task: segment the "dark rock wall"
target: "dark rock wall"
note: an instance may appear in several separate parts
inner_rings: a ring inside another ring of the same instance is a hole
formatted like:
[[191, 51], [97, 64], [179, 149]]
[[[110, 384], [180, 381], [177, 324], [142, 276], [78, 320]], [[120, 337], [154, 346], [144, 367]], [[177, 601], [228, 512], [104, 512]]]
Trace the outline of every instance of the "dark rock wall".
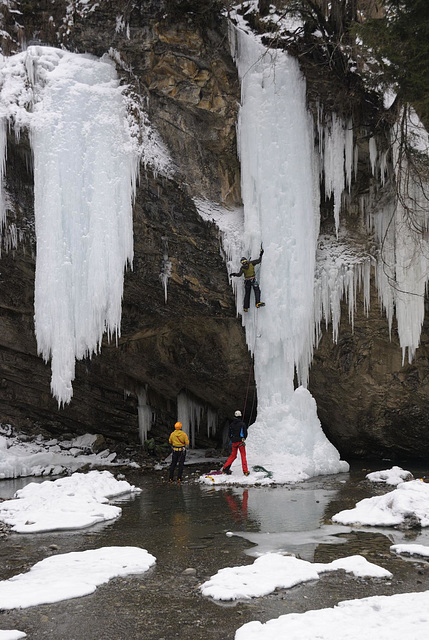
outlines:
[[[35, 249], [31, 170], [27, 170], [29, 149], [24, 137], [19, 144], [10, 139], [7, 184], [13, 200], [9, 222], [16, 221], [23, 238], [14, 252], [4, 253], [1, 262], [0, 300], [1, 344], [0, 420], [27, 428], [44, 429], [52, 433], [96, 431], [118, 440], [138, 441], [137, 392], [145, 387], [156, 421], [151, 433], [164, 438], [176, 418], [176, 395], [184, 390], [199, 403], [219, 411], [219, 424], [238, 407], [242, 407], [251, 365], [243, 330], [237, 318], [216, 227], [201, 220], [191, 198], [197, 194], [233, 205], [239, 203], [239, 169], [235, 145], [235, 125], [239, 91], [235, 68], [228, 51], [226, 25], [207, 3], [207, 11], [196, 20], [193, 11], [171, 13], [164, 2], [103, 2], [95, 11], [66, 13], [67, 2], [21, 2], [25, 41], [54, 45], [101, 56], [113, 46], [128, 70], [117, 69], [131, 89], [143, 98], [152, 124], [158, 129], [174, 160], [177, 170], [171, 179], [154, 174], [150, 168], [142, 166], [134, 212], [134, 268], [125, 274], [122, 329], [119, 345], [104, 343], [100, 354], [77, 364], [73, 402], [60, 410], [50, 393], [50, 368], [37, 356], [33, 320], [34, 264]], [[166, 250], [172, 266], [166, 301], [160, 275]], [[207, 444], [203, 420], [199, 442]], [[117, 30], [117, 15], [123, 15], [123, 29]]]
[[[325, 332], [315, 354], [311, 370], [309, 387], [317, 402], [318, 414], [327, 435], [347, 459], [356, 457], [380, 459], [386, 457], [386, 462], [410, 459], [427, 460], [429, 447], [428, 410], [429, 386], [429, 369], [428, 365], [429, 349], [427, 320], [423, 329], [421, 344], [412, 363], [408, 363], [407, 355], [403, 365], [395, 322], [390, 339], [387, 321], [378, 304], [376, 293], [373, 289], [370, 311], [367, 317], [363, 310], [363, 300], [359, 301], [353, 329], [346, 319], [342, 322], [337, 343], [333, 343], [330, 330]], [[344, 305], [342, 318], [347, 318], [348, 312]]]

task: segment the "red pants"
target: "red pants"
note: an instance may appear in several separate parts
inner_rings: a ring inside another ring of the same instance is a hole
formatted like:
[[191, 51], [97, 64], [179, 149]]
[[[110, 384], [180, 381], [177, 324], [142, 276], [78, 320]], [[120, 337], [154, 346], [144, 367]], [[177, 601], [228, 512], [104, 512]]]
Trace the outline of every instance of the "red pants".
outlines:
[[224, 463], [224, 468], [230, 467], [234, 461], [237, 457], [238, 449], [240, 452], [242, 465], [243, 473], [247, 473], [248, 471], [245, 446], [244, 442], [238, 442], [236, 443], [232, 443], [232, 451], [225, 464]]

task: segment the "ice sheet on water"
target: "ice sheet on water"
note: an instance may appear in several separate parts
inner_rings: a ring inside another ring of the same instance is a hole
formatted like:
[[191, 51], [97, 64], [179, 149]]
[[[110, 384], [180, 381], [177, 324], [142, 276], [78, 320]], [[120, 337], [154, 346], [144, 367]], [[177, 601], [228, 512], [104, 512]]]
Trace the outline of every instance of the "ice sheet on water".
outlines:
[[13, 499], [2, 502], [0, 506], [0, 520], [10, 525], [15, 532], [22, 533], [30, 533], [83, 528], [101, 522], [117, 518], [121, 515], [121, 507], [107, 504], [109, 500], [120, 496], [138, 493], [142, 490], [123, 480], [118, 480], [108, 471], [91, 471], [87, 473], [75, 473], [71, 476], [52, 481], [48, 480], [42, 483], [31, 483], [16, 492]]
[[384, 568], [369, 562], [362, 556], [358, 555], [340, 558], [330, 563], [311, 563], [293, 556], [276, 553], [268, 553], [257, 558], [252, 565], [235, 567], [228, 567], [221, 569], [208, 580], [201, 585], [200, 589], [203, 595], [218, 600], [231, 600], [246, 599], [264, 596], [278, 589], [288, 589], [298, 584], [319, 579], [320, 574], [341, 569], [357, 577], [391, 578], [392, 574]]
[[[7, 609], [23, 608], [57, 602], [90, 594], [94, 592], [99, 585], [106, 583], [114, 577], [135, 574], [142, 574], [155, 564], [156, 558], [144, 549], [138, 547], [116, 546], [55, 555], [44, 559], [37, 563], [26, 573], [18, 574], [7, 580], [0, 582], [0, 608]], [[24, 636], [10, 636], [10, 640]]]

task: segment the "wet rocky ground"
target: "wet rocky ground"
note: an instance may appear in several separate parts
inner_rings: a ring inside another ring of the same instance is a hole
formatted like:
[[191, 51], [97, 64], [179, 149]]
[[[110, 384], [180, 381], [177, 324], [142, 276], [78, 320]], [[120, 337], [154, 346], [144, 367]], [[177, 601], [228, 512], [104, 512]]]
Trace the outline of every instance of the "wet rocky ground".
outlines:
[[[351, 507], [361, 498], [388, 490], [364, 481], [365, 472], [360, 469], [336, 477], [322, 478], [290, 487], [249, 488], [246, 495], [242, 489], [217, 489], [197, 484], [192, 470], [187, 467], [187, 476], [182, 486], [167, 484], [164, 472], [142, 475], [135, 471], [127, 475], [128, 480], [142, 488], [142, 493], [131, 500], [119, 503], [123, 510], [122, 517], [115, 522], [81, 531], [26, 535], [7, 533], [0, 539], [0, 578], [4, 579], [29, 570], [34, 563], [50, 555], [114, 545], [126, 545], [144, 547], [158, 559], [156, 565], [143, 575], [115, 579], [97, 589], [92, 595], [53, 604], [0, 612], [0, 628], [24, 630], [32, 640], [169, 640], [173, 638], [189, 638], [193, 640], [232, 640], [237, 628], [251, 620], [265, 621], [283, 614], [333, 606], [341, 600], [429, 589], [429, 563], [392, 555], [389, 546], [397, 540], [423, 543], [418, 530], [399, 532], [366, 528], [338, 534], [334, 542], [322, 534], [317, 542], [309, 542], [308, 532], [330, 522], [330, 517], [341, 509]], [[222, 567], [253, 563], [252, 550], [256, 546], [246, 536], [258, 539], [257, 544], [267, 545], [268, 536], [282, 536], [284, 532], [292, 534], [293, 552], [305, 559], [324, 563], [348, 555], [359, 554], [392, 572], [392, 579], [361, 579], [339, 572], [323, 574], [319, 580], [244, 602], [219, 604], [200, 595], [199, 585]]]

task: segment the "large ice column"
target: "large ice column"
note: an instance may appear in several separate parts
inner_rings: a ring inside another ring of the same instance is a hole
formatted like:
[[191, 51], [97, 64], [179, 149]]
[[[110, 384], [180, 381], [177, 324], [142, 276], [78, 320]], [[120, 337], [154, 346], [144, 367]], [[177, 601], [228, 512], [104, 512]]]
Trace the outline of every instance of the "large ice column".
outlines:
[[258, 420], [251, 426], [248, 441], [248, 454], [252, 463], [265, 465], [275, 472], [277, 480], [293, 480], [347, 469], [348, 465], [340, 461], [338, 453], [323, 434], [317, 415], [315, 400], [303, 386], [294, 391], [295, 370], [301, 382], [306, 383], [312, 355], [314, 332], [314, 283], [316, 247], [319, 227], [318, 168], [313, 150], [313, 124], [306, 107], [305, 84], [296, 61], [281, 50], [270, 50], [260, 45], [254, 37], [236, 29], [232, 36], [235, 48], [235, 56], [242, 87], [242, 100], [238, 124], [244, 210], [244, 253], [257, 258], [261, 242], [265, 250], [259, 276], [265, 308], [257, 310], [252, 307], [244, 322], [249, 346], [254, 354], [258, 401]]
[[75, 361], [98, 351], [105, 331], [110, 335], [119, 335], [120, 329], [124, 267], [133, 260], [132, 206], [137, 168], [137, 156], [127, 129], [124, 101], [114, 66], [111, 61], [67, 53], [54, 49], [31, 47], [27, 53], [26, 65], [29, 77], [35, 88], [35, 101], [31, 123], [31, 141], [34, 157], [35, 207], [37, 250], [35, 296], [35, 328], [38, 350], [46, 361], [51, 359], [52, 372], [51, 389], [60, 404], [69, 402], [72, 396], [72, 383], [75, 373]]
[[[119, 53], [110, 48], [110, 56], [98, 59], [88, 55], [80, 55], [49, 47], [33, 47], [12, 57], [0, 57], [0, 173], [3, 177], [6, 148], [6, 127], [14, 129], [17, 140], [22, 129], [29, 130], [34, 159], [35, 207], [37, 245], [35, 302], [35, 329], [39, 353], [52, 364], [51, 388], [60, 405], [71, 401], [76, 360], [98, 351], [105, 331], [111, 336], [119, 336], [124, 267], [132, 262], [133, 253], [132, 211], [139, 161], [164, 175], [171, 175], [174, 171], [167, 149], [147, 118], [141, 101], [137, 101], [120, 86], [113, 60], [123, 67]], [[3, 241], [5, 247], [16, 246], [17, 230], [13, 223], [9, 223]], [[5, 220], [5, 198], [0, 183], [0, 229]]]

